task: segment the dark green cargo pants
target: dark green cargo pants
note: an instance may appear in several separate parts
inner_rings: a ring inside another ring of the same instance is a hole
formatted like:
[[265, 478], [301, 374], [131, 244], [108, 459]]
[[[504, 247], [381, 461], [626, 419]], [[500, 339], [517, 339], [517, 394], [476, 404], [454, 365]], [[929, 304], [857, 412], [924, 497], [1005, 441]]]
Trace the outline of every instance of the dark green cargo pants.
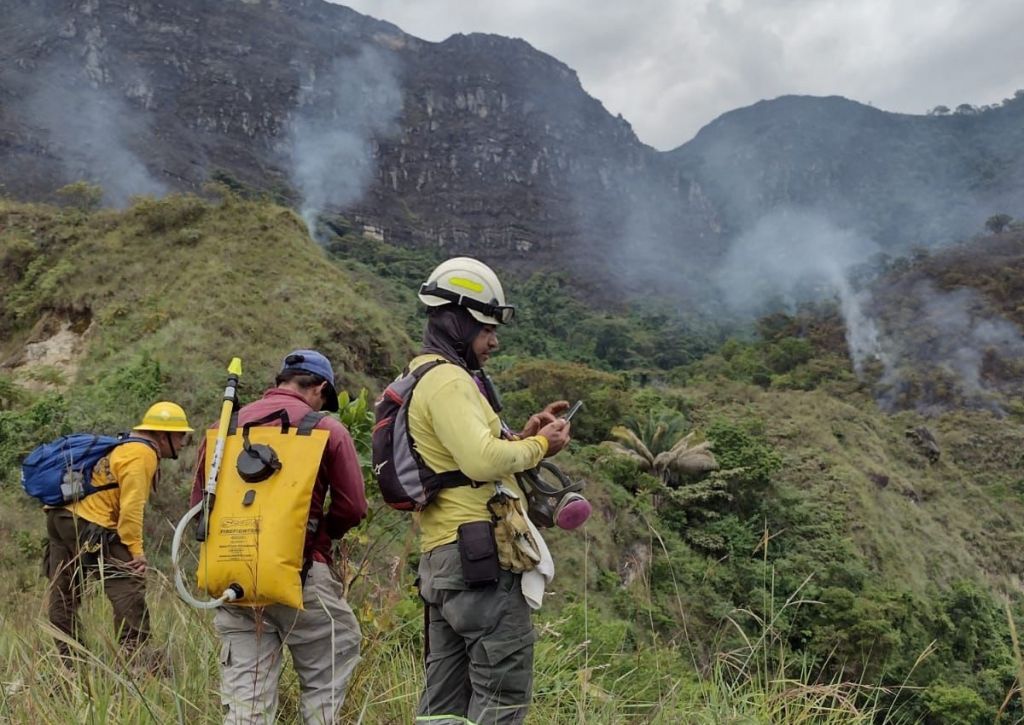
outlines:
[[428, 652], [426, 656], [426, 686], [419, 705], [417, 721], [444, 725], [470, 722], [480, 725], [508, 725], [523, 723], [531, 699], [533, 652], [536, 636], [531, 619], [531, 611], [522, 594], [519, 575], [502, 570], [498, 584], [469, 590], [463, 582], [460, 558], [456, 543], [435, 548], [422, 556], [419, 567], [420, 593], [426, 605]]
[[[149, 618], [145, 598], [145, 578], [123, 568], [123, 562], [131, 560], [131, 552], [112, 533], [75, 516], [67, 509], [49, 509], [47, 513], [48, 550], [46, 562], [46, 573], [50, 580], [49, 603], [49, 617], [52, 624], [73, 639], [79, 639], [79, 623], [77, 613], [87, 578], [93, 576], [100, 578], [113, 610], [115, 627], [125, 655], [131, 654], [149, 635]], [[101, 546], [100, 550], [92, 554], [83, 550], [82, 542], [88, 540], [97, 541]], [[63, 655], [70, 654], [66, 643], [58, 641], [57, 646]]]

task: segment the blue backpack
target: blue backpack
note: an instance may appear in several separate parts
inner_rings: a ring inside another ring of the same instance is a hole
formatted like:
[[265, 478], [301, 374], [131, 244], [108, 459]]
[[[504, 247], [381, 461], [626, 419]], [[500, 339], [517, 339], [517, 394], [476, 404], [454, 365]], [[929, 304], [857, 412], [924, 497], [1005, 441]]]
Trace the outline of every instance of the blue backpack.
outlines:
[[119, 445], [130, 442], [142, 442], [157, 450], [152, 442], [144, 438], [121, 434], [116, 437], [83, 433], [63, 436], [53, 441], [42, 444], [32, 450], [21, 464], [21, 480], [24, 491], [45, 505], [56, 506], [66, 505], [99, 491], [112, 489], [118, 486], [116, 482], [98, 486], [92, 484], [93, 470], [97, 463], [112, 452]]

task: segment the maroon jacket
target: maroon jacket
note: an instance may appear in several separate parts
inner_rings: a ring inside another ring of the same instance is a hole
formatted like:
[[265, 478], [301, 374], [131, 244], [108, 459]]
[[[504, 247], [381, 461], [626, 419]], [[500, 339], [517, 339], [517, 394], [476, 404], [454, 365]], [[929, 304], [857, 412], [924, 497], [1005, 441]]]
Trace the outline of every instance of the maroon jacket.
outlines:
[[[315, 428], [329, 430], [329, 436], [313, 492], [310, 509], [310, 519], [320, 521], [314, 533], [307, 531], [303, 559], [331, 563], [331, 540], [340, 538], [364, 518], [367, 511], [364, 482], [357, 454], [351, 437], [345, 426], [334, 418], [324, 417]], [[285, 388], [272, 388], [264, 393], [263, 398], [242, 407], [238, 413], [239, 426], [281, 409], [287, 410], [291, 425], [297, 425], [312, 409], [298, 393]], [[206, 458], [205, 436], [199, 447], [191, 499], [193, 506], [201, 500], [205, 486]], [[329, 490], [331, 504], [324, 514], [324, 503]]]

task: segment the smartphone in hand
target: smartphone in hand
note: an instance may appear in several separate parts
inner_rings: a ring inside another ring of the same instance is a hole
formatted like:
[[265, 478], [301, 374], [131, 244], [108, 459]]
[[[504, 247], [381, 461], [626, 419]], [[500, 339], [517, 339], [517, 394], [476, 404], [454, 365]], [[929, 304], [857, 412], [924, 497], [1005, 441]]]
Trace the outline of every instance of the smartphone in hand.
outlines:
[[567, 422], [571, 421], [574, 416], [583, 406], [583, 401], [579, 400], [564, 414], [561, 417]]

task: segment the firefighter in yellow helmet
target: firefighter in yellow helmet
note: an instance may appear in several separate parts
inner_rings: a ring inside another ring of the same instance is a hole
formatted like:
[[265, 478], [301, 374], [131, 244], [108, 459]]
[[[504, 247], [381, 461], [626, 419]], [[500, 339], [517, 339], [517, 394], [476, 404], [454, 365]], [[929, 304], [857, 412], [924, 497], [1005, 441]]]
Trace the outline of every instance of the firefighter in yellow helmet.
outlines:
[[[147, 561], [143, 545], [143, 520], [145, 505], [157, 480], [159, 459], [175, 458], [193, 430], [182, 407], [172, 402], [162, 401], [151, 406], [130, 434], [120, 435], [120, 442], [93, 468], [92, 483], [99, 490], [67, 506], [49, 508], [46, 513], [48, 538], [47, 571], [51, 583], [49, 597], [49, 619], [55, 627], [73, 639], [79, 639], [78, 609], [85, 580], [91, 575], [99, 575], [113, 609], [115, 628], [125, 656], [130, 656], [149, 635], [149, 618], [145, 598], [145, 578]], [[57, 640], [62, 655], [70, 655], [70, 649], [65, 642]]]

